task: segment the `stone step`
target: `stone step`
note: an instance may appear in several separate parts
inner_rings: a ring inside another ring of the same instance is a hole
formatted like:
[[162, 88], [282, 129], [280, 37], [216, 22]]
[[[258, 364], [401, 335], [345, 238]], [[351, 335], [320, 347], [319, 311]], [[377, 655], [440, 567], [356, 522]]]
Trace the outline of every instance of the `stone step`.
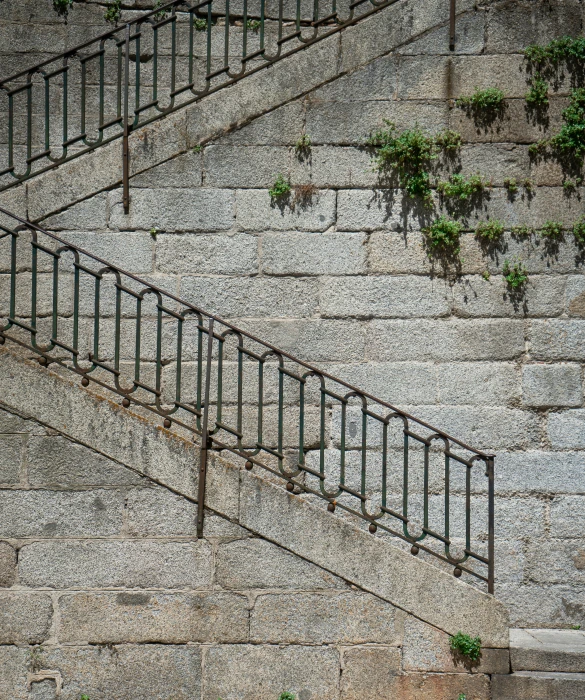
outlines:
[[[511, 629], [510, 634], [510, 645], [511, 665], [513, 672], [526, 671], [572, 673], [585, 673], [585, 631], [558, 629]], [[585, 688], [582, 695], [585, 699]]]
[[493, 675], [492, 680], [492, 700], [585, 700], [585, 673], [565, 673], [549, 672], [519, 671], [508, 675]]

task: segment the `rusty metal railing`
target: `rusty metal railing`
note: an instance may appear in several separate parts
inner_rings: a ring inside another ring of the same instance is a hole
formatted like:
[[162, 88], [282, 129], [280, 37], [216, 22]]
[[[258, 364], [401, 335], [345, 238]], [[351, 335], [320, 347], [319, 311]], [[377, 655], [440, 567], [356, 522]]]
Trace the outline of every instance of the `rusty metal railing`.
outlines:
[[0, 345], [8, 339], [35, 353], [41, 365], [63, 367], [77, 375], [85, 387], [92, 382], [119, 397], [125, 407], [135, 406], [154, 414], [166, 426], [196, 439], [201, 449], [198, 508], [198, 534], [203, 532], [207, 456], [210, 449], [227, 451], [243, 459], [247, 469], [262, 468], [290, 492], [326, 502], [328, 510], [365, 522], [369, 530], [410, 546], [413, 556], [425, 552], [449, 567], [457, 577], [465, 573], [494, 589], [494, 456], [475, 449], [431, 425], [274, 346], [187, 301], [125, 271], [0, 208], [13, 224], [0, 224]]
[[0, 81], [0, 133], [7, 133], [4, 161], [0, 160], [0, 191], [122, 137], [124, 205], [127, 212], [129, 201], [129, 136], [132, 132], [325, 38], [397, 0], [209, 0], [193, 3], [182, 0], [174, 0], [76, 47]]

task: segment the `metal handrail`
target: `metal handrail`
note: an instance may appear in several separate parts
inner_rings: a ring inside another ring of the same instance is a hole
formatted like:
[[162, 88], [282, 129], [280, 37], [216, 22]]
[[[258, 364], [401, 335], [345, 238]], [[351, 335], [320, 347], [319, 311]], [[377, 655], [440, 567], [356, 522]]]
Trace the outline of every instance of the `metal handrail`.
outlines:
[[[192, 4], [184, 0], [172, 1], [82, 44], [0, 81], [0, 98], [7, 100], [7, 105], [0, 104], [0, 113], [7, 116], [7, 158], [4, 167], [0, 162], [0, 191], [119, 138], [124, 138], [124, 207], [128, 211], [128, 138], [130, 133], [323, 39], [397, 1], [393, 0], [313, 0], [309, 18], [303, 16], [302, 0], [285, 0], [292, 7], [288, 18], [284, 0], [278, 0], [278, 16], [273, 20], [266, 12], [266, 0], [243, 0], [242, 11], [230, 12], [230, 0], [206, 0]], [[231, 44], [235, 39], [230, 30], [236, 21], [242, 25], [241, 48], [237, 56], [231, 54]], [[223, 22], [223, 31], [213, 30], [216, 22]], [[61, 102], [59, 115], [53, 99]], [[73, 124], [72, 111], [77, 123]]]
[[[0, 213], [12, 218], [14, 226], [0, 225], [0, 268], [10, 271], [0, 276], [0, 345], [8, 339], [36, 353], [42, 365], [57, 364], [79, 375], [84, 386], [94, 383], [122, 397], [123, 407], [135, 404], [161, 417], [165, 427], [180, 430], [199, 440], [201, 450], [198, 504], [198, 535], [202, 533], [208, 449], [226, 450], [244, 459], [247, 470], [258, 466], [285, 481], [288, 492], [310, 494], [327, 502], [329, 511], [342, 510], [368, 523], [370, 532], [381, 531], [410, 544], [412, 555], [423, 551], [452, 567], [455, 577], [465, 572], [494, 590], [494, 455], [476, 449], [404, 411], [186, 301], [0, 208]], [[419, 497], [418, 514], [413, 515], [413, 500]], [[423, 480], [418, 490], [412, 488], [412, 480]], [[459, 528], [453, 527], [452, 516], [459, 519]], [[144, 347], [151, 342], [150, 356]]]

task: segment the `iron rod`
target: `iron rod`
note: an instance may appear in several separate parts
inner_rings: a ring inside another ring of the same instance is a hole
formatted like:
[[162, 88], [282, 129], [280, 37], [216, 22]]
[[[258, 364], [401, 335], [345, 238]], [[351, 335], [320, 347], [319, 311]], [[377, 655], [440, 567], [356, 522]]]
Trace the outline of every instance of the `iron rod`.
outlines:
[[125, 34], [124, 81], [124, 123], [123, 146], [123, 206], [125, 215], [129, 213], [130, 196], [129, 191], [129, 98], [128, 90], [129, 84], [129, 59], [130, 37], [130, 24], [126, 23]]
[[454, 52], [455, 46], [455, 32], [456, 4], [456, 0], [450, 0], [450, 32], [449, 49]]
[[211, 374], [213, 343], [213, 334], [214, 320], [212, 317], [209, 322], [208, 333], [208, 342], [206, 372], [205, 380], [203, 421], [202, 428], [199, 471], [198, 494], [197, 527], [197, 537], [202, 539], [203, 533], [205, 499], [206, 481], [208, 450], [211, 445], [211, 440], [208, 427], [209, 415], [209, 405]]

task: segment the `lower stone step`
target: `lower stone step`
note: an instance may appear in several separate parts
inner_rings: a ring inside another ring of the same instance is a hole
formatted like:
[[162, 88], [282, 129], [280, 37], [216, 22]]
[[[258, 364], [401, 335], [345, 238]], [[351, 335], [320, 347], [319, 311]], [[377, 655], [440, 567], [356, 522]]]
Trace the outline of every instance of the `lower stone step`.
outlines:
[[492, 700], [585, 700], [585, 673], [565, 673], [549, 672], [519, 671], [508, 675], [493, 675], [492, 680]]
[[510, 655], [512, 671], [535, 671], [569, 673], [585, 673], [585, 632], [574, 630], [534, 629], [510, 629]]

